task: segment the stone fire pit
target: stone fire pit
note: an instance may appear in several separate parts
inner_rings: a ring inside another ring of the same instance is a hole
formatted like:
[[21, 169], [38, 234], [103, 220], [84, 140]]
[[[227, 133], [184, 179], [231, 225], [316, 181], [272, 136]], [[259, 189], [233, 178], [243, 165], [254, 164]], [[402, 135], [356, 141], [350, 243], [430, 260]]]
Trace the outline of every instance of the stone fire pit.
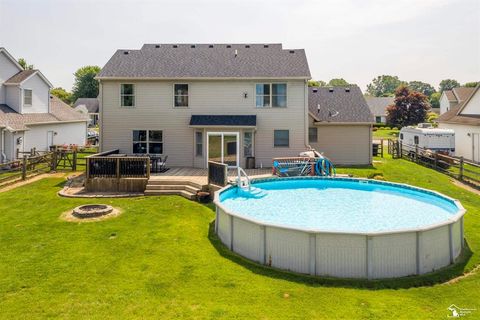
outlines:
[[81, 219], [90, 218], [95, 218], [100, 217], [106, 215], [110, 213], [114, 210], [112, 206], [101, 204], [89, 204], [85, 205], [79, 206], [73, 209], [72, 215], [77, 218]]

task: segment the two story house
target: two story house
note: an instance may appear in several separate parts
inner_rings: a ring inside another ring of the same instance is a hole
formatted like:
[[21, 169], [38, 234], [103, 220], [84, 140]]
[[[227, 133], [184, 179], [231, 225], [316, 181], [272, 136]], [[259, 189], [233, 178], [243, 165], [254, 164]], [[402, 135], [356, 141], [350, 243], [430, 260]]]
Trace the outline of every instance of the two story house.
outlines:
[[440, 115], [450, 110], [467, 99], [473, 91], [475, 89], [471, 87], [457, 87], [450, 90], [444, 90], [441, 95], [439, 102], [440, 106]]
[[[295, 156], [308, 148], [310, 126], [308, 81], [311, 77], [304, 49], [284, 49], [281, 44], [145, 44], [140, 50], [118, 49], [96, 77], [100, 83], [100, 142], [102, 151], [117, 149], [126, 154], [155, 154], [168, 157], [168, 165], [206, 168], [209, 160], [219, 161], [234, 166], [245, 166], [248, 158], [255, 157], [256, 167], [271, 167], [273, 158]], [[358, 159], [352, 149], [350, 163], [362, 164], [369, 163], [370, 156]], [[359, 142], [342, 126], [342, 133], [353, 138], [349, 146], [339, 146], [344, 149]], [[370, 149], [370, 140], [362, 142], [368, 153]], [[366, 131], [368, 136], [369, 123]], [[334, 140], [327, 143], [335, 144]]]
[[34, 148], [40, 151], [47, 151], [51, 145], [68, 144], [84, 145], [86, 140], [86, 129], [88, 118], [77, 112], [57, 98], [50, 95], [51, 84], [45, 76], [38, 70], [24, 70], [5, 48], [0, 48], [0, 162], [5, 162], [16, 159], [18, 151], [27, 152]]

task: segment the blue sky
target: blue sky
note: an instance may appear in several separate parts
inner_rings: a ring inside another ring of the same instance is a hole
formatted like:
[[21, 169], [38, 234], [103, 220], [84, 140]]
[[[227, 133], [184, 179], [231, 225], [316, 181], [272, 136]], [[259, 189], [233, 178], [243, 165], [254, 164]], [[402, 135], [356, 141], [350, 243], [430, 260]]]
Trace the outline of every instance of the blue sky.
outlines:
[[256, 1], [248, 0], [176, 1], [130, 0], [0, 0], [0, 46], [4, 46], [16, 58], [24, 57], [44, 73], [54, 85], [70, 89], [73, 83], [73, 71], [86, 64], [103, 66], [118, 47], [136, 49], [147, 43], [283, 43], [286, 48], [305, 48], [313, 78], [325, 80], [340, 76], [352, 83], [357, 83], [363, 90], [374, 77], [381, 74], [397, 75], [403, 80], [422, 80], [438, 87], [439, 80], [453, 78], [461, 82], [480, 80], [480, 0], [398, 0], [394, 1], [314, 0], [293, 1], [271, 0]]

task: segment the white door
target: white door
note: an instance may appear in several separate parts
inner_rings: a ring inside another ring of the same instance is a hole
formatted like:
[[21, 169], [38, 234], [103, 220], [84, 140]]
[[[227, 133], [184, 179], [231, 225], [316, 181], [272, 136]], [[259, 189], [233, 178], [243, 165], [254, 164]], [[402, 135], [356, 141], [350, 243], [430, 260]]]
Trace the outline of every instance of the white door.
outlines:
[[472, 160], [475, 162], [480, 162], [480, 134], [478, 133], [472, 133]]
[[49, 151], [51, 146], [55, 145], [53, 143], [54, 131], [47, 131], [47, 151]]
[[239, 132], [207, 132], [207, 161], [213, 161], [228, 164], [229, 167], [239, 167]]

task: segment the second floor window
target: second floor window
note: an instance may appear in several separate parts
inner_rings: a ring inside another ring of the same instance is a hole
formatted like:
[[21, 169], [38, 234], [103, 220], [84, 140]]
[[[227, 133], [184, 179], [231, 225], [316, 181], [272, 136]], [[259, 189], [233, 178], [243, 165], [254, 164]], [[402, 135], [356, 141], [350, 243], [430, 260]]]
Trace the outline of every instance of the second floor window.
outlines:
[[32, 90], [26, 89], [23, 90], [24, 96], [24, 105], [32, 106]]
[[189, 106], [188, 95], [188, 84], [174, 84], [174, 106], [177, 107], [187, 107]]
[[134, 107], [135, 105], [135, 88], [133, 84], [121, 84], [121, 106], [124, 107]]
[[287, 85], [284, 83], [273, 83], [271, 84], [256, 84], [256, 107], [287, 107]]

